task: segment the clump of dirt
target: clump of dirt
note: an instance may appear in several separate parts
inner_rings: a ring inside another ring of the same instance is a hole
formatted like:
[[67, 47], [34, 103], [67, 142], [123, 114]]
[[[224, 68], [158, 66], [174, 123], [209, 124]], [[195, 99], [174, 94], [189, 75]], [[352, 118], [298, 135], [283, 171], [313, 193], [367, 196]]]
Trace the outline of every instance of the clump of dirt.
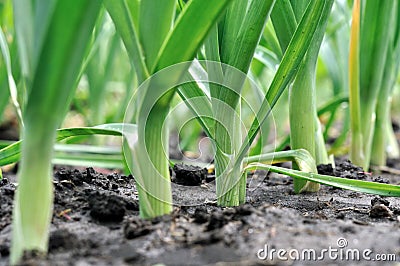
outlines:
[[208, 172], [206, 168], [201, 168], [201, 167], [183, 164], [175, 164], [172, 170], [173, 170], [171, 181], [177, 184], [187, 186], [197, 186], [201, 184], [206, 181]]
[[124, 236], [128, 239], [133, 239], [138, 237], [143, 236], [149, 233], [153, 230], [153, 225], [151, 221], [138, 218], [139, 217], [132, 217], [126, 221], [123, 228]]
[[333, 169], [332, 164], [322, 164], [317, 166], [318, 173], [326, 175], [330, 175], [338, 177], [353, 179], [364, 180], [368, 180], [369, 178], [369, 174], [363, 171], [364, 170], [360, 167], [352, 164], [350, 160], [342, 160], [344, 161], [339, 161], [335, 162], [335, 166]]
[[371, 201], [371, 206], [378, 205], [382, 204], [388, 207], [389, 207], [390, 203], [388, 200], [382, 197], [374, 197]]
[[71, 249], [75, 247], [79, 247], [79, 243], [77, 235], [73, 233], [68, 230], [63, 228], [64, 229], [60, 229], [53, 231], [50, 237], [49, 244], [49, 251], [64, 250], [66, 250]]
[[393, 216], [393, 212], [392, 211], [389, 207], [390, 203], [389, 201], [383, 198], [379, 197], [374, 197], [371, 201], [371, 208], [369, 214], [370, 217], [375, 218], [380, 218], [391, 217]]
[[388, 207], [383, 204], [377, 204], [373, 206], [372, 207], [369, 213], [369, 216], [373, 218], [377, 218], [392, 217], [393, 213], [392, 212]]
[[328, 175], [345, 178], [361, 180], [382, 183], [389, 183], [389, 180], [383, 177], [379, 176], [374, 176], [370, 173], [366, 172], [360, 167], [352, 164], [350, 160], [336, 160], [335, 163], [336, 167], [332, 167], [332, 164], [321, 164], [317, 166], [318, 174]]
[[89, 191], [89, 200], [90, 216], [101, 222], [121, 222], [125, 214], [126, 209], [124, 200], [120, 197], [116, 195], [107, 195], [107, 193], [101, 193], [96, 191], [95, 192]]

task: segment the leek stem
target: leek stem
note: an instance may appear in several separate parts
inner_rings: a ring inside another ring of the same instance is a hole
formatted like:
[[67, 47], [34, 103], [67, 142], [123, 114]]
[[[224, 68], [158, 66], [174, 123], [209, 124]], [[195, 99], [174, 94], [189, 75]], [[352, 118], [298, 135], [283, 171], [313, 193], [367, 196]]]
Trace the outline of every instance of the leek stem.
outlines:
[[[390, 58], [393, 54], [389, 53], [387, 55], [388, 64], [385, 67], [384, 77], [382, 81], [382, 86], [379, 92], [379, 97], [377, 101], [376, 114], [376, 121], [375, 125], [372, 145], [371, 164], [382, 166], [386, 166], [387, 154], [387, 148], [391, 148], [387, 145], [389, 145], [390, 135], [394, 133], [392, 128], [391, 130], [391, 118], [390, 109], [391, 105], [390, 96], [391, 91], [392, 91], [390, 86], [392, 82], [391, 81], [390, 74], [392, 66], [390, 63]], [[398, 146], [397, 142], [394, 147]]]
[[350, 158], [353, 163], [357, 165], [363, 165], [364, 160], [363, 145], [363, 137], [361, 129], [360, 101], [359, 66], [360, 59], [359, 54], [360, 46], [359, 42], [360, 28], [360, 0], [355, 0], [354, 2], [352, 20], [350, 40], [349, 63], [349, 101], [351, 121], [351, 141]]
[[[313, 112], [315, 112], [315, 88], [313, 84], [313, 77], [315, 72], [315, 68], [307, 55], [306, 56], [305, 60], [301, 66], [292, 87], [289, 91], [289, 104], [290, 126], [290, 137], [291, 149], [298, 149], [302, 148], [307, 150], [315, 159], [315, 129], [314, 116]], [[307, 181], [303, 180], [294, 179], [294, 189], [297, 194], [306, 185]], [[298, 169], [297, 165], [293, 163], [293, 169]], [[316, 187], [314, 188], [317, 190], [320, 188]]]
[[[334, 1], [330, 0], [325, 2], [322, 19], [310, 45], [309, 49], [300, 68], [292, 87], [289, 91], [289, 99], [290, 131], [291, 149], [307, 149], [315, 159], [317, 164], [324, 163], [328, 163], [328, 159], [320, 123], [317, 116], [316, 97], [315, 85], [316, 73], [316, 65], [319, 51], [322, 41], [327, 23], [329, 14]], [[303, 179], [294, 179], [294, 188], [295, 192], [306, 191], [314, 192], [319, 190], [319, 184], [309, 182]], [[296, 15], [304, 10], [297, 10]], [[294, 168], [299, 168], [294, 164]]]
[[[53, 187], [51, 175], [52, 171], [51, 162], [53, 151], [53, 145], [55, 138], [55, 132], [56, 128], [53, 126], [43, 126], [42, 123], [30, 123], [27, 121], [24, 131], [24, 141], [22, 145], [22, 154], [20, 170], [18, 174], [18, 187], [15, 198], [14, 206], [13, 219], [14, 229], [12, 234], [13, 238], [11, 250], [11, 264], [15, 264], [22, 255], [24, 250], [37, 250], [46, 253], [47, 249], [52, 210], [53, 196]], [[41, 195], [39, 197], [34, 195]]]
[[[266, 1], [235, 1], [228, 9], [224, 19], [220, 24], [221, 40], [218, 39], [219, 32], [214, 32], [214, 39], [209, 40], [206, 47], [206, 54], [210, 60], [218, 60], [233, 67], [223, 68], [223, 82], [228, 88], [221, 86], [210, 86], [211, 90], [213, 113], [216, 120], [215, 129], [215, 139], [217, 150], [215, 157], [216, 175], [216, 189], [218, 205], [223, 206], [237, 206], [245, 201], [246, 181], [246, 177], [242, 175], [242, 159], [236, 160], [238, 154], [242, 144], [241, 115], [240, 95], [246, 76], [240, 72], [247, 73], [254, 55], [255, 50], [263, 31], [264, 27], [275, 2], [274, 0]], [[210, 72], [209, 75], [215, 75], [217, 80], [221, 78], [218, 74]]]
[[391, 27], [387, 25], [392, 25], [393, 17], [392, 13], [395, 1], [385, 1], [367, 0], [363, 9], [361, 20], [360, 51], [363, 55], [360, 59], [360, 95], [360, 125], [362, 137], [362, 141], [357, 139], [354, 145], [362, 149], [362, 153], [358, 151], [365, 158], [355, 158], [353, 153], [352, 158], [362, 162], [359, 164], [367, 171], [370, 163], [374, 129], [376, 121], [376, 111], [377, 101], [381, 88], [389, 43]]
[[[133, 170], [136, 178], [136, 182], [139, 194], [140, 216], [144, 218], [150, 218], [164, 215], [172, 212], [172, 194], [169, 174], [168, 153], [168, 142], [169, 136], [167, 128], [164, 124], [165, 119], [169, 109], [166, 108], [162, 109], [153, 109], [150, 113], [145, 123], [138, 124], [140, 126], [145, 125], [143, 130], [138, 130], [138, 137], [139, 141], [134, 151], [136, 163]], [[150, 177], [140, 179], [144, 176]]]
[[[216, 177], [217, 175], [216, 185], [217, 201], [219, 206], [238, 206], [241, 202], [245, 202], [246, 181], [246, 177], [242, 175], [242, 163], [235, 162], [234, 158], [238, 151], [242, 142], [241, 133], [240, 115], [229, 115], [225, 117], [225, 127], [230, 134], [228, 139], [221, 139], [224, 135], [216, 133], [216, 143], [224, 143], [227, 145], [224, 150], [216, 153], [215, 159]], [[226, 120], [227, 118], [235, 120], [230, 123]], [[222, 125], [219, 128], [223, 126], [220, 122], [216, 124]], [[235, 110], [230, 112], [236, 114]]]
[[[385, 166], [388, 155], [395, 157], [398, 157], [400, 153], [399, 148], [391, 123], [391, 115], [390, 111], [391, 103], [391, 96], [396, 81], [397, 69], [399, 63], [397, 61], [400, 55], [400, 44], [398, 39], [396, 43], [395, 37], [399, 38], [398, 36], [400, 32], [400, 28], [397, 24], [397, 27], [387, 27], [392, 29], [389, 33], [389, 41], [387, 50], [383, 76], [379, 92], [379, 96], [377, 100], [376, 113], [376, 120], [373, 138], [371, 159], [371, 163], [380, 166]], [[395, 2], [395, 8], [392, 9], [392, 19], [389, 25], [394, 25], [396, 17], [400, 15], [397, 10], [399, 3]]]

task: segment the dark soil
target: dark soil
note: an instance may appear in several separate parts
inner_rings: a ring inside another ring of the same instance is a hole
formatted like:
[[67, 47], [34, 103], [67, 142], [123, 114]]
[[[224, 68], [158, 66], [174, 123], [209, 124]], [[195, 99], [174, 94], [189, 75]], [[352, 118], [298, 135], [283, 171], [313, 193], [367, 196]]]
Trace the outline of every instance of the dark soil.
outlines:
[[0, 125], [0, 140], [7, 140], [14, 141], [19, 139], [18, 124], [17, 120], [16, 119], [12, 119], [10, 120], [5, 122], [1, 124]]
[[350, 160], [337, 160], [334, 167], [330, 164], [322, 164], [317, 166], [318, 173], [326, 175], [334, 176], [338, 177], [368, 181], [373, 182], [384, 183], [388, 184], [389, 180], [385, 177], [373, 175], [370, 173], [366, 173], [361, 167], [353, 165]]
[[[326, 254], [324, 261], [300, 260], [279, 260], [276, 255], [274, 260], [257, 258], [257, 253], [263, 256], [263, 249], [297, 249], [300, 253], [304, 249], [314, 249], [319, 252], [330, 247], [343, 251], [349, 249], [372, 250], [371, 258], [378, 254], [396, 254], [398, 263], [400, 258], [400, 199], [388, 197], [384, 198], [322, 186], [321, 192], [298, 195], [293, 194], [291, 178], [261, 171], [249, 176], [247, 204], [233, 208], [218, 208], [215, 203], [215, 183], [205, 169], [176, 165], [173, 172], [173, 195], [176, 206], [172, 214], [151, 220], [139, 219], [138, 200], [133, 177], [116, 174], [101, 174], [90, 168], [81, 170], [69, 169], [58, 169], [54, 175], [55, 197], [48, 256], [44, 258], [28, 253], [23, 265], [153, 265], [159, 263], [166, 265], [328, 265], [372, 265], [371, 261], [361, 260], [330, 259]], [[6, 174], [0, 185], [0, 265], [7, 265], [10, 243], [12, 202], [15, 189], [15, 176]], [[336, 163], [337, 167], [319, 166], [320, 171], [338, 176], [387, 182], [399, 185], [400, 177], [391, 175], [378, 176], [365, 173], [345, 161]], [[385, 264], [393, 265], [393, 261]]]

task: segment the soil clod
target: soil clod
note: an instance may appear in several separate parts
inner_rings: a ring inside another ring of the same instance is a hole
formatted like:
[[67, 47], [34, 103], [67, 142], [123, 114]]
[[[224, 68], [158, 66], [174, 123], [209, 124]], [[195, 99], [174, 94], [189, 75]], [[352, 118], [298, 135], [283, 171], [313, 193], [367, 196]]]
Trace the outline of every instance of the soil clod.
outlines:
[[392, 217], [393, 213], [392, 212], [386, 205], [382, 204], [375, 204], [375, 205], [371, 207], [371, 209], [369, 213], [369, 216], [372, 218], [383, 218]]
[[148, 234], [152, 229], [152, 224], [150, 221], [141, 219], [142, 218], [134, 217], [128, 220], [127, 220], [123, 228], [123, 230], [125, 238], [129, 239], [133, 239]]
[[173, 173], [174, 171], [175, 175], [173, 175], [172, 182], [176, 183], [180, 185], [191, 186], [199, 186], [207, 177], [207, 169], [196, 166], [187, 165], [183, 164], [175, 164], [173, 168]]
[[101, 222], [118, 222], [122, 221], [125, 214], [125, 204], [124, 200], [120, 197], [115, 195], [108, 195], [105, 193], [100, 193], [96, 191], [90, 195], [89, 199], [90, 215], [97, 220]]
[[77, 238], [75, 234], [69, 232], [68, 230], [64, 229], [60, 229], [51, 233], [49, 241], [49, 250], [65, 249], [69, 249], [75, 246], [76, 246], [76, 240]]
[[330, 164], [321, 164], [317, 166], [318, 174], [328, 175], [345, 178], [352, 179], [368, 181], [383, 183], [390, 183], [387, 179], [380, 176], [376, 177], [371, 175], [371, 174], [366, 172], [360, 167], [352, 164], [350, 160], [337, 160], [335, 163], [337, 167], [334, 167]]
[[390, 203], [387, 199], [380, 197], [374, 197], [371, 201], [371, 206], [377, 205], [378, 204], [382, 204], [388, 207], [389, 207]]

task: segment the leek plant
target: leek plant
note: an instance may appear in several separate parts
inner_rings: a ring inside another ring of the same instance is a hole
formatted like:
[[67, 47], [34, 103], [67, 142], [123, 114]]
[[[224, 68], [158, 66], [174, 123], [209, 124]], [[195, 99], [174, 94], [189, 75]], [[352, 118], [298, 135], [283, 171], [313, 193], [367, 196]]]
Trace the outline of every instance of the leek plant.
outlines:
[[104, 15], [102, 19], [98, 21], [96, 39], [91, 48], [91, 50], [87, 60], [88, 61], [85, 68], [85, 73], [87, 78], [89, 90], [88, 103], [88, 109], [91, 114], [84, 117], [89, 117], [88, 125], [97, 125], [106, 123], [106, 108], [104, 108], [106, 98], [109, 94], [106, 92], [108, 81], [110, 81], [114, 72], [113, 69], [114, 63], [120, 49], [120, 38], [116, 33], [112, 23], [108, 16]]
[[[10, 97], [10, 91], [7, 89], [4, 89], [0, 90], [0, 124], [2, 121], [2, 116], [6, 107], [8, 104]], [[8, 63], [7, 60], [0, 60], [0, 86], [3, 88], [8, 87], [8, 81], [7, 72], [6, 68]], [[2, 50], [2, 54], [4, 58], [5, 51], [7, 54], [8, 50], [8, 46], [7, 41], [2, 29], [0, 29], [0, 38]]]
[[[131, 87], [130, 83], [134, 81], [135, 77], [130, 74], [131, 70], [129, 62], [126, 57], [126, 52], [122, 45], [121, 39], [116, 32], [112, 21], [107, 12], [104, 9], [97, 20], [93, 34], [89, 52], [84, 61], [79, 74], [79, 82], [75, 96], [72, 101], [70, 112], [64, 122], [63, 126], [69, 125], [69, 116], [79, 116], [83, 125], [91, 126], [122, 121], [124, 112], [132, 91], [127, 88]], [[81, 142], [88, 139], [87, 137], [69, 139], [67, 143], [74, 143]], [[103, 139], [96, 138], [89, 141], [95, 141], [96, 145], [102, 144]]]
[[371, 163], [375, 165], [382, 166], [386, 165], [386, 158], [400, 158], [400, 150], [393, 130], [390, 111], [391, 111], [391, 100], [397, 77], [399, 73], [400, 61], [400, 5], [399, 1], [394, 1], [392, 13], [393, 18], [392, 19], [389, 26], [390, 30], [388, 38], [389, 39], [382, 79], [377, 101], [376, 112], [376, 120], [372, 145]]
[[[240, 120], [240, 97], [242, 86], [246, 78], [244, 71], [248, 70], [253, 54], [268, 15], [272, 8], [272, 3], [253, 1], [238, 1], [230, 6], [225, 16], [216, 29], [212, 31], [205, 45], [205, 57], [213, 62], [207, 61], [203, 63], [208, 78], [210, 99], [207, 103], [207, 97], [201, 97], [203, 105], [189, 100], [195, 94], [196, 86], [183, 86], [179, 93], [196, 115], [204, 130], [213, 141], [216, 149], [215, 160], [216, 164], [217, 196], [218, 204], [224, 206], [235, 206], [245, 202], [246, 188], [246, 177], [243, 173], [243, 161], [262, 124], [271, 112], [271, 107], [273, 107], [284, 90], [295, 75], [304, 56], [318, 27], [318, 23], [321, 18], [327, 19], [329, 12], [323, 12], [326, 2], [310, 2], [305, 12], [282, 59], [281, 63], [259, 110], [249, 130], [246, 138], [242, 139]], [[213, 120], [204, 119], [211, 111]], [[244, 22], [236, 21], [236, 17], [244, 17]], [[223, 63], [229, 61], [229, 66]]]
[[[243, 74], [236, 77], [237, 71], [227, 67], [225, 73], [221, 72], [224, 60], [239, 67], [239, 70], [247, 71], [264, 24], [274, 2], [237, 1], [230, 6], [221, 24], [211, 32], [206, 44], [206, 58], [220, 61], [222, 65], [205, 63], [211, 81], [216, 80], [217, 86], [210, 85], [211, 103], [214, 124], [198, 115], [199, 120], [207, 134], [215, 141], [217, 149], [216, 156], [218, 172], [217, 196], [219, 204], [231, 206], [243, 203], [245, 198], [245, 179], [242, 175], [241, 166], [244, 158], [262, 123], [270, 113], [270, 106], [273, 107], [284, 90], [293, 77], [309, 46], [321, 16], [327, 17], [327, 12], [323, 13], [325, 2], [310, 2], [288, 47], [261, 107], [245, 141], [242, 142], [237, 120], [240, 116], [236, 108], [239, 103], [239, 95], [244, 79]], [[138, 136], [135, 144], [129, 146], [131, 151], [127, 159], [138, 183], [142, 217], [158, 216], [171, 211], [171, 195], [167, 160], [164, 153], [168, 154], [168, 147], [161, 147], [167, 138], [167, 131], [161, 122], [166, 117], [169, 103], [173, 93], [156, 87], [168, 85], [177, 85], [180, 75], [189, 66], [184, 66], [178, 72], [168, 75], [168, 81], [163, 81], [160, 77], [154, 77], [139, 88], [138, 95], [140, 105], [135, 117], [138, 127]], [[170, 33], [155, 34], [162, 40], [153, 40], [150, 47], [146, 49], [146, 37], [140, 36], [150, 31], [141, 31], [134, 21], [151, 28], [153, 34], [155, 29], [168, 30], [154, 25], [162, 22], [152, 19], [151, 21], [144, 15], [151, 11], [144, 12], [146, 8], [152, 8], [155, 13], [160, 6], [155, 7], [146, 1], [140, 2], [140, 15], [130, 12], [125, 2], [107, 1], [106, 6], [122, 38], [134, 65], [139, 81], [143, 81], [150, 73], [154, 73], [171, 64], [193, 57], [206, 33], [211, 29], [225, 6], [221, 4], [210, 8], [214, 17], [201, 24], [201, 30], [196, 27], [182, 39], [185, 28], [182, 21], [188, 21], [195, 7], [200, 4], [196, 1], [192, 1], [185, 5]], [[183, 86], [177, 91], [189, 106], [192, 102], [188, 100], [197, 96], [204, 96], [204, 92], [192, 86]], [[155, 44], [162, 43], [164, 34], [168, 37], [155, 57], [147, 54], [151, 52]], [[237, 18], [239, 13], [245, 16], [245, 25]], [[203, 33], [202, 38], [198, 38], [193, 42], [196, 31]], [[191, 109], [196, 112], [202, 108], [193, 103]], [[162, 24], [171, 23], [171, 17], [166, 17]], [[203, 98], [203, 109], [210, 105]], [[172, 43], [177, 40], [181, 42], [173, 47]], [[175, 47], [183, 47], [178, 54]], [[149, 64], [146, 59], [153, 63], [152, 71]], [[235, 42], [235, 36], [239, 36], [239, 41]], [[184, 45], [187, 42], [196, 46]], [[242, 60], [241, 52], [246, 53]], [[149, 153], [148, 158], [142, 156]], [[231, 89], [220, 89], [224, 87]]]
[[[175, 21], [176, 0], [155, 1], [151, 0], [145, 0], [128, 5], [126, 1], [118, 1], [108, 0], [104, 2], [117, 30], [123, 41], [133, 64], [139, 84], [141, 84], [153, 74], [171, 65], [193, 59], [198, 49], [212, 27], [231, 1], [227, 0], [219, 1], [192, 0], [185, 5]], [[162, 147], [168, 138], [169, 132], [163, 125], [169, 109], [174, 92], [174, 88], [167, 87], [177, 83], [189, 65], [183, 67], [167, 76], [160, 75], [156, 78], [152, 77], [143, 85], [138, 88], [138, 97], [140, 101], [133, 119], [138, 124], [138, 135], [134, 144], [130, 139], [129, 150], [125, 149], [127, 156], [127, 162], [136, 179], [137, 187], [139, 192], [140, 212], [141, 217], [148, 218], [163, 215], [172, 211], [172, 198], [169, 173], [168, 157], [164, 154], [168, 154], [168, 146]], [[130, 8], [135, 4], [137, 8]]]
[[[239, 122], [240, 118], [240, 103], [238, 99], [244, 79], [242, 72], [218, 62], [223, 60], [224, 49], [232, 49], [230, 54], [235, 54], [240, 59], [230, 58], [232, 64], [236, 64], [242, 71], [248, 69], [247, 56], [249, 52], [241, 53], [240, 47], [250, 47], [251, 42], [261, 38], [255, 36], [247, 42], [241, 43], [241, 37], [235, 42], [224, 43], [224, 38], [233, 38], [228, 34], [224, 33], [224, 26], [229, 23], [228, 17], [243, 12], [244, 23], [248, 20], [258, 24], [243, 24], [239, 26], [228, 26], [229, 31], [234, 31], [235, 27], [239, 29], [238, 37], [242, 31], [248, 34], [260, 33], [255, 25], [259, 26], [261, 31], [265, 21], [250, 17], [251, 9], [258, 5], [257, 12], [264, 12], [266, 17], [273, 6], [260, 8], [267, 3], [260, 4], [250, 0], [248, 6], [241, 2], [231, 6], [222, 25], [210, 37], [205, 46], [206, 58], [219, 61], [215, 63], [206, 62], [206, 67], [211, 83], [218, 83], [214, 86], [210, 86], [211, 103], [215, 124], [208, 125], [207, 121], [200, 119], [200, 123], [204, 126], [206, 132], [213, 130], [209, 135], [214, 140], [216, 148], [217, 198], [218, 204], [224, 206], [235, 206], [245, 202], [246, 188], [246, 179], [242, 166], [251, 144], [255, 139], [262, 124], [270, 114], [277, 101], [287, 86], [294, 77], [307, 51], [318, 28], [319, 20], [325, 21], [329, 14], [329, 2], [325, 1], [310, 2], [304, 14], [295, 30], [294, 34], [286, 49], [279, 67], [251, 126], [246, 137], [241, 141]], [[311, 171], [316, 171], [314, 159], [310, 157], [314, 165]], [[251, 33], [247, 33], [250, 27], [252, 29]], [[255, 46], [251, 51], [254, 53]], [[198, 113], [199, 118], [202, 113]], [[260, 156], [260, 160], [264, 157]]]
[[[317, 164], [328, 163], [328, 159], [320, 123], [317, 115], [315, 83], [316, 75], [316, 65], [320, 46], [322, 42], [333, 1], [327, 1], [324, 7], [324, 19], [319, 21], [319, 26], [310, 44], [310, 47], [300, 67], [292, 86], [289, 91], [290, 138], [291, 146], [292, 149], [298, 149], [303, 148], [309, 151], [311, 155], [315, 158]], [[303, 1], [279, 1], [276, 5], [272, 17], [282, 51], [285, 51], [290, 39], [289, 37], [294, 33], [297, 23], [301, 18], [304, 11], [310, 1], [305, 0]], [[319, 184], [307, 183], [303, 180], [294, 179], [294, 188], [296, 192], [305, 191], [317, 191], [319, 188]]]
[[9, 47], [8, 41], [6, 35], [11, 35], [11, 33], [3, 33], [3, 31], [0, 31], [0, 46], [3, 58], [3, 62], [0, 66], [2, 69], [0, 80], [4, 86], [9, 88], [8, 90], [6, 89], [2, 90], [0, 97], [5, 97], [0, 100], [0, 111], [4, 111], [4, 110], [7, 105], [9, 100], [11, 99], [16, 111], [18, 119], [21, 125], [23, 125], [22, 116], [21, 105], [20, 103], [22, 100], [21, 94], [17, 88], [17, 85], [15, 80], [20, 78], [20, 74], [18, 62], [16, 52], [17, 54], [15, 40]]
[[[257, 108], [262, 104], [262, 100], [265, 96], [266, 92], [271, 81], [283, 56], [276, 34], [273, 27], [271, 18], [266, 24], [262, 37], [254, 55], [254, 58], [250, 72], [250, 77], [258, 83], [261, 90], [255, 90], [254, 93], [259, 101], [253, 104]], [[277, 124], [266, 121], [262, 126], [259, 137], [254, 145], [249, 152], [249, 156], [267, 152], [280, 151], [289, 145], [289, 135], [288, 128], [281, 123], [282, 125], [274, 127]], [[287, 106], [288, 102], [288, 91], [286, 90], [283, 94], [278, 104], [274, 108], [274, 120], [279, 121], [286, 121], [288, 114], [288, 110]], [[275, 130], [276, 141], [280, 144], [271, 144], [270, 139], [272, 126]]]
[[381, 1], [373, 0], [359, 1], [354, 1], [349, 60], [350, 94], [351, 127], [352, 133], [351, 151], [350, 156], [352, 161], [367, 170], [371, 161], [378, 164], [385, 164], [387, 145], [394, 145], [392, 149], [396, 150], [398, 146], [393, 144], [393, 133], [388, 130], [390, 118], [387, 110], [390, 100], [390, 92], [397, 74], [398, 56], [399, 50], [398, 45], [399, 28], [398, 21], [399, 6], [398, 1]]
[[351, 11], [347, 1], [335, 1], [332, 9], [331, 18], [328, 24], [324, 40], [322, 44], [320, 55], [323, 61], [332, 83], [332, 98], [322, 109], [329, 107], [330, 111], [330, 115], [325, 125], [324, 137], [327, 141], [329, 132], [337, 118], [343, 118], [340, 133], [337, 133], [335, 141], [330, 145], [329, 154], [344, 154], [347, 152], [345, 142], [348, 138], [350, 126], [350, 120], [348, 104], [348, 60]]
[[[214, 84], [210, 84], [210, 91], [213, 117], [216, 121], [214, 128], [214, 138], [216, 149], [215, 158], [217, 203], [223, 206], [236, 206], [245, 202], [246, 176], [241, 174], [242, 170], [241, 162], [234, 166], [234, 157], [238, 152], [242, 143], [241, 128], [241, 103], [240, 105], [242, 87], [245, 80], [240, 78], [245, 75], [238, 75], [237, 70], [247, 73], [260, 37], [275, 1], [235, 1], [228, 9], [225, 16], [220, 22], [209, 37], [205, 45], [206, 59], [223, 63], [231, 66], [226, 68], [208, 64], [206, 67], [210, 80], [228, 80], [227, 84], [233, 84], [227, 88]], [[237, 182], [230, 182], [226, 180], [237, 180]], [[227, 182], [233, 185], [226, 186]]]
[[[5, 89], [1, 89], [3, 90], [0, 90], [0, 124], [3, 120], [3, 117], [4, 111], [6, 107], [8, 104], [10, 97], [9, 90]], [[4, 64], [1, 60], [0, 63], [0, 85], [2, 88], [7, 87], [7, 77]]]
[[[6, 36], [12, 36], [11, 32], [12, 30], [12, 6], [11, 1], [6, 1], [0, 4], [0, 20], [1, 24], [0, 35], [0, 41], [1, 45], [2, 57], [0, 60], [0, 88], [8, 88], [8, 76], [10, 64], [9, 59], [7, 55], [10, 53], [8, 48], [11, 41], [15, 48], [15, 43]], [[9, 102], [10, 98], [10, 90], [6, 89], [0, 89], [0, 124], [3, 120], [3, 114], [5, 109]]]
[[27, 92], [27, 100], [23, 115], [24, 128], [22, 134], [22, 157], [18, 175], [18, 186], [15, 197], [13, 216], [13, 222], [12, 243], [10, 259], [12, 264], [17, 263], [22, 256], [24, 251], [35, 250], [46, 253], [47, 249], [50, 222], [52, 215], [53, 190], [51, 161], [56, 134], [56, 130], [62, 121], [67, 108], [73, 94], [82, 61], [93, 30], [94, 24], [100, 10], [101, 1], [28, 1], [14, 0], [14, 8], [15, 28], [17, 39], [19, 56]]

